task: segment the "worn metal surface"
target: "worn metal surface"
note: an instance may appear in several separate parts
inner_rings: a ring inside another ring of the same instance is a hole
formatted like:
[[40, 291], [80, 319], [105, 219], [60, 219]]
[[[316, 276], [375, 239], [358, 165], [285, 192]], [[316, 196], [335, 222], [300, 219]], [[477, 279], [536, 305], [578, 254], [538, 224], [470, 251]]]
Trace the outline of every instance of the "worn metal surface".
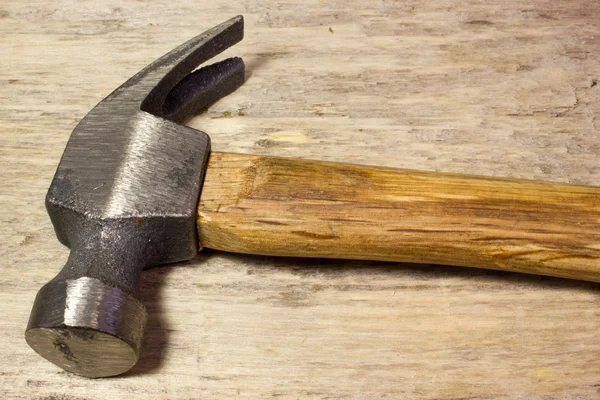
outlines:
[[[190, 40], [146, 67], [103, 100], [77, 125], [70, 138], [46, 198], [46, 205], [59, 240], [71, 248], [69, 259], [60, 273], [38, 293], [26, 333], [27, 342], [41, 355], [67, 370], [89, 377], [109, 376], [122, 373], [136, 363], [143, 334], [145, 312], [139, 300], [139, 274], [144, 267], [190, 259], [197, 255], [198, 245], [195, 230], [195, 213], [205, 166], [210, 150], [210, 138], [203, 132], [178, 124], [199, 110], [233, 91], [244, 82], [244, 64], [240, 58], [231, 58], [191, 73], [196, 67], [242, 39], [244, 22], [240, 15]], [[103, 348], [103, 342], [118, 342]], [[86, 345], [99, 350], [85, 350]], [[91, 331], [82, 335], [82, 329]]]
[[29, 345], [40, 355], [68, 371], [91, 377], [109, 376], [127, 371], [136, 363], [139, 352], [147, 315], [143, 305], [140, 301], [116, 288], [104, 284], [99, 280], [86, 277], [73, 280], [61, 281], [53, 281], [43, 287], [38, 298], [44, 300], [36, 302], [31, 319], [37, 321], [38, 327], [33, 327], [27, 331], [26, 339]]

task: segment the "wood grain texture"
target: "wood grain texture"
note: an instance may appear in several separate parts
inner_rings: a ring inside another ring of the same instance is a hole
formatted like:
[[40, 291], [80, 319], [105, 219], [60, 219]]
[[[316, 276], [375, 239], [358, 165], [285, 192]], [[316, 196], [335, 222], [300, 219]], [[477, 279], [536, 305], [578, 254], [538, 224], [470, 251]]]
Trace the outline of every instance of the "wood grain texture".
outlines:
[[57, 242], [44, 208], [44, 198], [66, 142], [76, 123], [101, 99], [154, 59], [205, 29], [240, 13], [246, 17], [246, 38], [224, 56], [242, 55], [247, 65], [247, 83], [188, 124], [211, 134], [214, 151], [306, 158], [403, 168], [600, 185], [600, 34], [598, 1], [507, 0], [503, 1], [272, 0], [147, 2], [114, 0], [100, 2], [3, 0], [0, 5], [0, 280], [0, 399], [50, 400], [115, 399], [509, 399], [546, 400], [597, 399], [600, 395], [600, 289], [598, 284], [477, 269], [382, 262], [242, 256], [204, 250], [194, 261], [145, 271], [142, 291], [150, 317], [139, 365], [126, 377], [92, 381], [65, 373], [37, 356], [24, 342], [23, 333], [36, 292], [62, 268], [69, 252]]
[[273, 256], [318, 257], [453, 265], [532, 273], [600, 282], [600, 187], [416, 171], [309, 160], [213, 152], [209, 161], [198, 208], [198, 235], [202, 247], [232, 252]]

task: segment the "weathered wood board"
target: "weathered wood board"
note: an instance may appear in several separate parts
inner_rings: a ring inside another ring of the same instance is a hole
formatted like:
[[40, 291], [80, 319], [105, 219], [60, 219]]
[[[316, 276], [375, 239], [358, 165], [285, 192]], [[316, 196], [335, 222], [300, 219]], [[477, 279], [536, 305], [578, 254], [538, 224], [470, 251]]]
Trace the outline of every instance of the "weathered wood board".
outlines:
[[100, 2], [4, 0], [0, 6], [0, 278], [0, 399], [210, 399], [229, 398], [342, 399], [412, 398], [417, 399], [600, 399], [600, 286], [591, 283], [454, 267], [316, 259], [285, 259], [204, 252], [191, 262], [146, 271], [142, 293], [149, 311], [149, 325], [140, 363], [131, 373], [114, 379], [90, 380], [65, 373], [37, 356], [25, 343], [23, 334], [36, 291], [60, 270], [69, 252], [57, 242], [44, 209], [44, 196], [71, 130], [91, 107], [146, 64], [196, 34], [239, 13], [246, 17], [246, 39], [222, 56], [242, 55], [247, 65], [247, 84], [188, 123], [211, 134], [214, 150], [350, 162], [391, 167], [551, 180], [600, 186], [600, 4], [596, 1], [363, 1], [357, 0], [164, 2], [110, 1]]

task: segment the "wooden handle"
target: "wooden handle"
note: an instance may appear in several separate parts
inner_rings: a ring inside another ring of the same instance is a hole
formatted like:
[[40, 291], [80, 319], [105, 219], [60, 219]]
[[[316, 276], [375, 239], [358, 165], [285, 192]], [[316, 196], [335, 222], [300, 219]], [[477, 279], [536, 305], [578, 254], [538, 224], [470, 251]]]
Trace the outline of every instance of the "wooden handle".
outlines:
[[198, 229], [201, 246], [231, 252], [267, 255], [378, 260], [467, 266], [539, 274], [600, 282], [600, 188], [556, 183], [415, 171], [329, 162], [214, 152], [210, 158], [198, 208]]

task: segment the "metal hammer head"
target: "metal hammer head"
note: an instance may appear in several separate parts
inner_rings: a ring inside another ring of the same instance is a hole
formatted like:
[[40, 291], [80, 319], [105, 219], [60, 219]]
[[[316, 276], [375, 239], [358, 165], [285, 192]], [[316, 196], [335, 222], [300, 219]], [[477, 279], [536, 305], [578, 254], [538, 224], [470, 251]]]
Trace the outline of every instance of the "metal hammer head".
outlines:
[[196, 236], [195, 215], [205, 167], [210, 150], [209, 135], [178, 123], [238, 88], [244, 82], [244, 64], [240, 58], [231, 58], [192, 72], [197, 66], [243, 39], [243, 18], [238, 16], [188, 41], [146, 67], [103, 100], [85, 116], [72, 133], [47, 195], [46, 206], [59, 240], [71, 249], [67, 263], [60, 273], [40, 290], [36, 298], [25, 335], [27, 342], [36, 352], [65, 370], [89, 377], [102, 377], [120, 374], [128, 370], [137, 362], [146, 320], [146, 312], [139, 298], [139, 275], [144, 267], [192, 259], [199, 249]]

